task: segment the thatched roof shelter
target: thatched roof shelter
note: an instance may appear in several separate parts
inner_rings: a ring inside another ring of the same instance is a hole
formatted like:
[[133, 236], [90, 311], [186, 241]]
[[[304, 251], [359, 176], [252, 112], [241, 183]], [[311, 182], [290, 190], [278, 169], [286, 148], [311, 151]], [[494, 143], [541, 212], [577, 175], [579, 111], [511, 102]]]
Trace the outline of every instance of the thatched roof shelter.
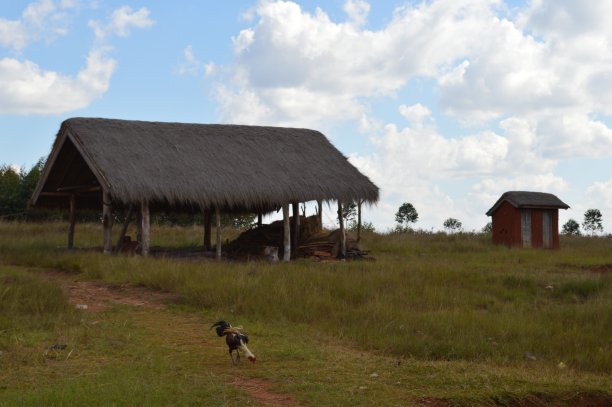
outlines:
[[101, 208], [100, 193], [95, 193], [96, 186], [109, 191], [114, 203], [137, 203], [144, 199], [153, 204], [175, 209], [190, 207], [220, 207], [226, 210], [247, 210], [257, 211], [279, 207], [284, 203], [317, 200], [339, 200], [343, 202], [362, 200], [372, 203], [378, 201], [378, 188], [352, 165], [320, 132], [306, 129], [255, 126], [175, 123], [134, 121], [94, 118], [72, 118], [63, 122], [32, 199], [34, 206], [66, 206], [66, 193], [77, 191], [84, 199], [82, 205], [93, 208]]
[[148, 228], [149, 209], [216, 213], [218, 222], [220, 212], [240, 212], [265, 213], [283, 207], [284, 218], [288, 218], [286, 206], [293, 203], [295, 214], [298, 202], [315, 201], [362, 202], [375, 203], [379, 197], [378, 187], [356, 169], [320, 132], [307, 129], [255, 126], [153, 122], [92, 118], [72, 118], [63, 122], [30, 203], [38, 207], [64, 207], [70, 204], [71, 226], [68, 243], [71, 248], [75, 208], [102, 209], [105, 228], [105, 252], [109, 252], [112, 221], [111, 211], [119, 207], [136, 208], [140, 212], [141, 226]]

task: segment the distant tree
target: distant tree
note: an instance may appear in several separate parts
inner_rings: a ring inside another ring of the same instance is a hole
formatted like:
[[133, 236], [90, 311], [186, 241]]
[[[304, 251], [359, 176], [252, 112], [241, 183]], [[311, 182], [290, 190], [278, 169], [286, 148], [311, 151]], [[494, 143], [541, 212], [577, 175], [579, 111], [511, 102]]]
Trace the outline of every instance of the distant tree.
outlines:
[[[342, 215], [346, 229], [353, 229], [357, 227], [356, 214], [357, 216], [357, 206], [355, 202], [348, 202], [342, 204]], [[338, 219], [335, 221], [339, 223]]]
[[581, 235], [579, 223], [573, 219], [569, 219], [562, 227], [562, 234], [567, 235], [572, 235], [577, 236]]
[[27, 216], [28, 203], [40, 176], [45, 161], [41, 159], [28, 171], [24, 168], [17, 170], [10, 166], [6, 165], [0, 165], [0, 218], [7, 219], [23, 219]]
[[597, 209], [588, 209], [584, 215], [584, 220], [582, 224], [583, 229], [593, 235], [597, 232], [603, 232], [602, 220], [602, 216], [601, 212]]
[[418, 219], [418, 214], [414, 206], [410, 203], [403, 203], [399, 208], [397, 213], [395, 215], [395, 220], [397, 224], [396, 230], [402, 231], [410, 229], [410, 224], [415, 223]]
[[453, 233], [458, 232], [462, 230], [462, 223], [457, 219], [453, 218], [449, 218], [444, 221], [443, 225], [445, 229], [446, 229], [451, 233]]
[[[364, 221], [366, 222], [362, 222], [361, 229], [363, 231], [373, 232], [376, 230], [375, 229], [374, 225], [370, 222]], [[348, 223], [347, 229], [356, 232], [357, 230], [357, 222], [353, 222], [349, 224]]]
[[13, 168], [7, 165], [2, 165], [0, 168], [0, 217], [7, 219], [12, 219], [22, 214], [25, 209], [20, 201], [20, 173]]
[[238, 215], [222, 215], [222, 225], [226, 226], [230, 226], [239, 229], [248, 229], [256, 225], [257, 215], [251, 214], [242, 214]]
[[488, 233], [492, 233], [492, 222], [489, 222], [482, 228], [481, 232], [486, 234]]

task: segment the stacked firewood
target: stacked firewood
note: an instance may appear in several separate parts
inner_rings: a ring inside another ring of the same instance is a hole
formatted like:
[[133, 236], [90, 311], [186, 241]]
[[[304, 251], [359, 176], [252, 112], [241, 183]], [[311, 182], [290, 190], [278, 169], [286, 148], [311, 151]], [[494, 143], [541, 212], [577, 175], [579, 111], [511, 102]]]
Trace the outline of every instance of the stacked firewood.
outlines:
[[[226, 249], [230, 258], [245, 260], [265, 259], [267, 250], [271, 247], [278, 247], [278, 256], [282, 258], [283, 246], [283, 221], [277, 221], [270, 224], [248, 230], [244, 232], [235, 240], [229, 243]], [[300, 243], [296, 249], [292, 249], [292, 258], [313, 258], [317, 260], [334, 260], [340, 258], [340, 230], [326, 231], [319, 228], [317, 217], [302, 217], [300, 224]], [[347, 232], [346, 237], [347, 259], [369, 259], [367, 252], [360, 249], [355, 239]]]
[[[341, 236], [339, 230], [335, 230], [330, 232], [324, 231], [320, 231], [301, 242], [297, 249], [296, 257], [312, 257], [319, 260], [328, 260], [340, 258], [340, 240]], [[346, 233], [346, 259], [364, 259], [368, 258], [368, 252], [361, 250], [356, 240], [348, 233]]]

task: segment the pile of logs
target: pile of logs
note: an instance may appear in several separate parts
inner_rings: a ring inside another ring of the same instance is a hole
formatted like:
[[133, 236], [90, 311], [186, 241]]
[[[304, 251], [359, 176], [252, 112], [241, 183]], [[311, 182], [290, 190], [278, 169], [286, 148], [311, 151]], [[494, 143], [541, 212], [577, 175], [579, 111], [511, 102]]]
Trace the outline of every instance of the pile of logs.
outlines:
[[[229, 243], [226, 247], [229, 258], [244, 260], [268, 259], [270, 248], [278, 248], [278, 256], [283, 257], [283, 221], [277, 221], [270, 224], [250, 229], [241, 234], [237, 239]], [[329, 231], [321, 230], [318, 225], [318, 220], [316, 216], [301, 217], [300, 226], [299, 244], [297, 250], [292, 248], [292, 258], [313, 258], [317, 260], [334, 260], [339, 258], [340, 250], [340, 230]], [[354, 238], [346, 233], [346, 259], [369, 259], [367, 251], [362, 251]]]
[[[300, 257], [304, 258], [311, 257], [321, 260], [325, 260], [338, 259], [340, 252], [340, 230], [335, 230], [330, 232], [324, 231], [320, 231], [301, 242], [297, 249], [296, 257]], [[346, 235], [346, 259], [369, 259], [368, 252], [361, 250], [356, 240], [348, 233]]]

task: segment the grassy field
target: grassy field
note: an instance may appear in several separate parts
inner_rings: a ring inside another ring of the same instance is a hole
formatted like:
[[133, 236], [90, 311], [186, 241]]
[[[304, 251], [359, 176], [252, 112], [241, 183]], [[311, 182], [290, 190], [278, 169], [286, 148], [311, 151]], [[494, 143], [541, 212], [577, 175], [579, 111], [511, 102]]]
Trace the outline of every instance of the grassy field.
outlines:
[[[255, 405], [267, 403], [239, 384], [242, 379], [257, 380], [272, 392], [291, 395], [293, 402], [305, 405], [427, 405], [432, 402], [466, 405], [519, 405], [526, 400], [535, 403], [555, 402], [572, 404], [582, 395], [605, 405], [612, 397], [612, 238], [564, 238], [558, 251], [519, 250], [493, 246], [485, 235], [412, 234], [366, 235], [363, 244], [377, 261], [319, 263], [304, 259], [287, 264], [245, 263], [109, 257], [93, 252], [64, 252], [66, 224], [0, 224], [0, 405], [169, 405]], [[129, 283], [172, 294], [176, 298], [170, 306], [160, 310], [117, 305], [99, 314], [74, 309], [56, 283], [44, 277], [49, 270], [62, 270], [79, 280], [98, 280], [113, 285]], [[220, 317], [247, 328], [259, 363], [232, 368], [221, 340], [208, 331], [209, 324]], [[153, 227], [153, 245], [176, 247], [199, 245], [202, 231], [199, 227]], [[99, 225], [78, 225], [76, 246], [100, 246], [102, 233]], [[67, 343], [66, 351], [48, 350], [50, 344]]]

